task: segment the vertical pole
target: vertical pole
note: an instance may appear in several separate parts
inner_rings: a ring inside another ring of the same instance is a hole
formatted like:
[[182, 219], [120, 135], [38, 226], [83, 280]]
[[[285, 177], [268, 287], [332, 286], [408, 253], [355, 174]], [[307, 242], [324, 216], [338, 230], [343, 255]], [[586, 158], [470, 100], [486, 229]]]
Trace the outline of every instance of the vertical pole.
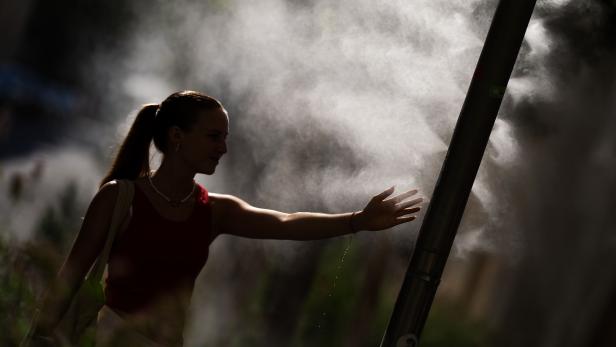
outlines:
[[454, 131], [448, 151], [423, 223], [420, 230], [417, 242], [388, 326], [380, 347], [413, 347], [417, 345], [454, 240], [470, 192], [480, 164], [526, 30], [535, 5], [536, 0], [500, 0], [495, 13], [471, 83]]

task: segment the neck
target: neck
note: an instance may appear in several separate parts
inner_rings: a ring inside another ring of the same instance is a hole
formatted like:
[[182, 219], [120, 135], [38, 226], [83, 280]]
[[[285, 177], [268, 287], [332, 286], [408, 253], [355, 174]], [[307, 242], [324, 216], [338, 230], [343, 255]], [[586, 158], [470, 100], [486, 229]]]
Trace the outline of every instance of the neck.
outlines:
[[195, 172], [179, 168], [178, 165], [174, 165], [168, 160], [163, 159], [159, 168], [152, 177], [152, 181], [158, 189], [170, 198], [174, 200], [184, 198], [193, 188]]

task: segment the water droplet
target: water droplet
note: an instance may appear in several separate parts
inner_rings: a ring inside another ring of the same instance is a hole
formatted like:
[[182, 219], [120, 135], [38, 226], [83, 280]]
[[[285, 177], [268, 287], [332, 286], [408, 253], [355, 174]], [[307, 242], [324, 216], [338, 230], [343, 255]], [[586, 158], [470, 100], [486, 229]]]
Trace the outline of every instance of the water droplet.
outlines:
[[[329, 291], [327, 296], [331, 298], [333, 294], [336, 289], [336, 283], [340, 275], [340, 273], [343, 268], [342, 264], [344, 263], [345, 258], [349, 251], [352, 241], [352, 234], [349, 239], [345, 249], [339, 261], [339, 263], [336, 268], [336, 273], [330, 290]], [[327, 314], [326, 312], [322, 312], [321, 316], [316, 324], [316, 328], [320, 329], [322, 321]]]

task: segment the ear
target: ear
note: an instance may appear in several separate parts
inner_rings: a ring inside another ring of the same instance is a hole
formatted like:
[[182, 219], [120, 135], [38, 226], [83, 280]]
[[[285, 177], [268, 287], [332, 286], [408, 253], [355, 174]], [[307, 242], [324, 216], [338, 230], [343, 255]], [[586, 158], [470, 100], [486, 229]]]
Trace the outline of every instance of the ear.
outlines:
[[183, 133], [182, 129], [177, 126], [171, 126], [168, 131], [168, 135], [169, 143], [173, 144], [180, 143], [182, 140], [184, 136], [184, 131]]

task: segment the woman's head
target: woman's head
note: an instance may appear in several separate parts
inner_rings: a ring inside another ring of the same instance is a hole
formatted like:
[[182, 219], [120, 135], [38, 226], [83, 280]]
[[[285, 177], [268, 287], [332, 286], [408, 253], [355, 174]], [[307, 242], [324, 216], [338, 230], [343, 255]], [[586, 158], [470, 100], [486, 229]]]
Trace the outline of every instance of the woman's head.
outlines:
[[156, 147], [161, 153], [166, 153], [169, 148], [169, 131], [175, 127], [185, 132], [190, 132], [193, 128], [199, 119], [209, 111], [219, 111], [224, 109], [221, 103], [212, 97], [193, 91], [182, 91], [169, 95], [157, 108], [154, 119], [153, 138]]
[[228, 132], [228, 121], [227, 114], [221, 103], [212, 97], [193, 91], [182, 91], [171, 94], [160, 104], [147, 104], [138, 112], [134, 122], [121, 146], [109, 172], [101, 182], [101, 186], [108, 181], [121, 178], [135, 179], [148, 173], [150, 169], [149, 162], [149, 149], [152, 139], [156, 148], [166, 157], [173, 157], [180, 160], [196, 172], [209, 174], [213, 173], [218, 160], [226, 151], [226, 136]]

